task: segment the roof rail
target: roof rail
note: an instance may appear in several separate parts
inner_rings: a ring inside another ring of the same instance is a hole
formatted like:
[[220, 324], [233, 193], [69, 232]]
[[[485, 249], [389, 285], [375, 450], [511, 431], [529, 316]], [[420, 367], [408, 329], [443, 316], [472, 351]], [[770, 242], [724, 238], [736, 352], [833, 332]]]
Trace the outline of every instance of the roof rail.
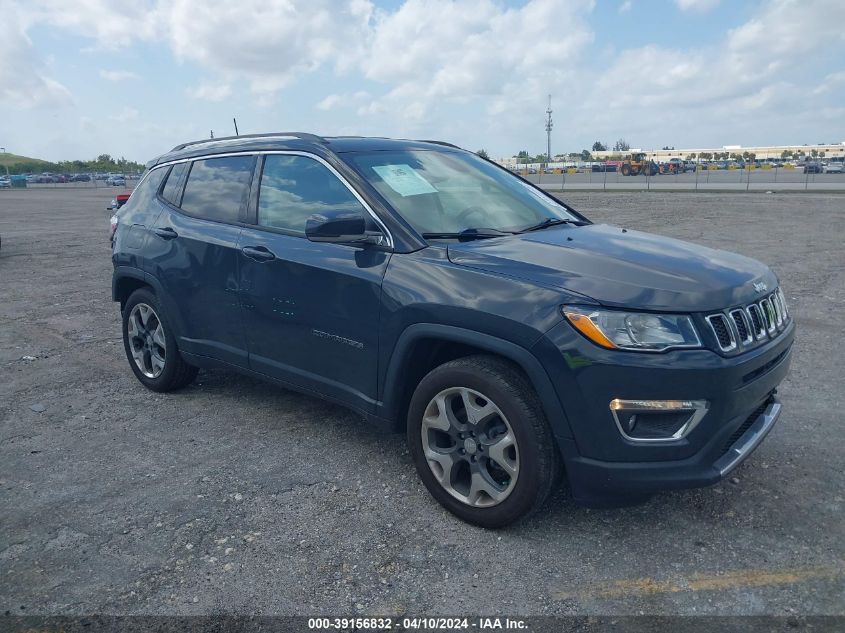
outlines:
[[431, 143], [454, 148], [459, 149], [464, 149], [449, 142], [434, 140], [418, 139], [417, 142]]
[[272, 133], [253, 134], [223, 137], [205, 139], [184, 143], [176, 146], [171, 151], [177, 151], [193, 145], [239, 139], [250, 139], [270, 137], [292, 137], [324, 144], [328, 143], [324, 138], [313, 134], [296, 132], [278, 132]]

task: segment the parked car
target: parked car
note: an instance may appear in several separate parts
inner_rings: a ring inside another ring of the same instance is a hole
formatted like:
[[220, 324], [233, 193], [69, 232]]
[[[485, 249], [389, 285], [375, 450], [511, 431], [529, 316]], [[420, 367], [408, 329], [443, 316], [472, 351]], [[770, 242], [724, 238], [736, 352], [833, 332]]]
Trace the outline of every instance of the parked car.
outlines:
[[71, 177], [71, 182], [91, 182], [91, 177], [87, 174], [76, 174]]
[[811, 173], [818, 174], [822, 173], [823, 169], [821, 163], [817, 161], [805, 161], [803, 165], [804, 173]]
[[0, 178], [0, 189], [5, 188], [11, 188], [11, 181], [8, 177], [3, 176], [1, 177]]
[[659, 173], [664, 174], [671, 174], [684, 173], [686, 169], [683, 159], [673, 158], [665, 162], [659, 164]]
[[236, 154], [230, 139], [181, 144], [156, 159], [125, 205], [112, 216], [113, 299], [120, 304], [125, 354], [136, 379], [153, 391], [166, 392], [190, 384], [200, 368], [226, 367], [348, 406], [384, 429], [404, 429], [415, 468], [433, 497], [456, 516], [484, 527], [504, 526], [542, 507], [564, 470], [575, 501], [607, 504], [640, 501], [659, 489], [705, 486], [724, 478], [749, 456], [775, 424], [782, 410], [775, 393], [790, 364], [796, 330], [775, 273], [756, 260], [678, 240], [592, 222], [569, 205], [469, 151], [437, 142], [285, 134], [238, 138]]
[[125, 178], [121, 175], [110, 175], [106, 180], [106, 184], [112, 186], [121, 186], [126, 187], [126, 182]]
[[839, 174], [843, 173], [843, 162], [830, 162], [825, 164], [823, 168], [824, 173], [839, 173]]
[[110, 204], [106, 209], [107, 210], [116, 211], [125, 205], [128, 201], [131, 195], [132, 194], [118, 194], [112, 200]]

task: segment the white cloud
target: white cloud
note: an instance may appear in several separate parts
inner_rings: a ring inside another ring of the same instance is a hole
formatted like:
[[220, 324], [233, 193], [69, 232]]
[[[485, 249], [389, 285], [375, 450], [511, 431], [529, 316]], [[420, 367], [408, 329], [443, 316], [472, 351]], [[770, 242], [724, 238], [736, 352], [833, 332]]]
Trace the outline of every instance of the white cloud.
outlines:
[[228, 0], [221, 0], [199, 3], [188, 0], [175, 0], [158, 11], [168, 43], [178, 58], [212, 69], [225, 78], [237, 77], [247, 80], [253, 93], [262, 96], [270, 96], [287, 86], [298, 77], [326, 66], [339, 69], [348, 68], [362, 53], [367, 34], [367, 27], [372, 10], [370, 3], [359, 0], [343, 3], [326, 0], [288, 0], [284, 1], [246, 0], [234, 3]]
[[813, 90], [813, 94], [818, 95], [827, 93], [841, 85], [845, 85], [845, 71], [841, 72], [837, 72], [829, 74], [823, 79], [825, 80]]
[[812, 90], [813, 84], [807, 85], [807, 75], [814, 70], [808, 63], [813, 51], [840, 50], [845, 37], [841, 25], [845, 23], [845, 5], [837, 1], [819, 0], [811, 5], [783, 0], [776, 0], [762, 5], [756, 16], [740, 26], [727, 32], [723, 40], [697, 49], [670, 48], [653, 45], [628, 50], [617, 55], [614, 61], [594, 83], [579, 109], [576, 120], [588, 122], [601, 135], [654, 136], [656, 130], [664, 130], [668, 138], [709, 132], [721, 136], [743, 134], [768, 126], [771, 135], [779, 134], [783, 126], [780, 121], [793, 121], [807, 109], [802, 95]]
[[594, 38], [585, 18], [593, 6], [589, 1], [547, 0], [532, 0], [519, 8], [508, 8], [488, 0], [471, 4], [448, 2], [444, 0], [408, 0], [396, 12], [377, 12], [368, 55], [362, 60], [361, 67], [367, 78], [391, 87], [383, 102], [368, 109], [378, 114], [386, 109], [399, 109], [411, 121], [422, 121], [431, 110], [442, 110], [444, 105], [467, 104], [474, 99], [484, 99], [484, 109], [491, 113], [518, 109], [543, 97], [545, 93], [564, 84], [576, 61]]
[[214, 102], [223, 101], [231, 95], [232, 91], [231, 86], [226, 83], [220, 83], [215, 82], [211, 83], [203, 83], [188, 89], [186, 92], [190, 96], [198, 99], [202, 99]]
[[108, 0], [76, 0], [71, 7], [62, 0], [34, 0], [22, 5], [21, 11], [25, 18], [27, 24], [47, 24], [94, 39], [99, 48], [114, 49], [126, 46], [139, 39], [149, 39], [154, 36], [160, 21], [159, 12], [150, 0], [141, 0], [137, 2], [115, 2]]
[[101, 69], [99, 72], [100, 77], [108, 81], [117, 82], [128, 80], [137, 79], [138, 75], [134, 72], [123, 70], [109, 70]]
[[619, 13], [625, 13], [629, 12], [632, 8], [633, 4], [632, 0], [624, 0], [619, 7], [618, 10]]
[[15, 5], [5, 2], [0, 2], [0, 14], [3, 18], [0, 22], [0, 86], [0, 103], [7, 103], [17, 108], [58, 107], [69, 105], [73, 100], [67, 88], [56, 80], [44, 74], [43, 65], [25, 31]]
[[317, 110], [326, 111], [347, 107], [359, 107], [363, 104], [371, 101], [371, 95], [366, 91], [358, 91], [354, 93], [330, 94], [316, 104]]
[[118, 113], [110, 116], [109, 118], [115, 121], [122, 123], [126, 123], [132, 121], [137, 120], [139, 116], [139, 110], [129, 107], [125, 107]]
[[720, 0], [675, 0], [675, 3], [681, 11], [703, 13], [707, 12], [715, 8], [720, 2]]
[[330, 94], [316, 104], [317, 109], [325, 111], [328, 111], [336, 107], [343, 100], [343, 96], [338, 94]]

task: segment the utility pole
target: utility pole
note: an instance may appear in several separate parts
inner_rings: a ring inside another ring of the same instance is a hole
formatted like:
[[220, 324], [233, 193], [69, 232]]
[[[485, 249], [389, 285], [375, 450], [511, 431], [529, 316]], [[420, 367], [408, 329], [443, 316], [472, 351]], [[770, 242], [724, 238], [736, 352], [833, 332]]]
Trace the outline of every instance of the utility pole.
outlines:
[[551, 161], [551, 132], [553, 128], [552, 114], [551, 103], [551, 95], [548, 95], [548, 108], [546, 111], [547, 116], [546, 118], [545, 129], [547, 133], [547, 166]]

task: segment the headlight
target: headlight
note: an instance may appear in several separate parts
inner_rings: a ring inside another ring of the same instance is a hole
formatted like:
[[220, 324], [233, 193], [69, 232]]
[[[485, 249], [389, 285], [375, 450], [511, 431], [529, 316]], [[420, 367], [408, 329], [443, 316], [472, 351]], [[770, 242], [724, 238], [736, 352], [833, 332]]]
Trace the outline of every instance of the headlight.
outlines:
[[565, 307], [561, 310], [570, 323], [582, 334], [596, 344], [609, 349], [618, 349], [659, 352], [672, 348], [701, 348], [701, 343], [690, 317], [686, 315], [674, 315], [628, 312], [578, 307]]

